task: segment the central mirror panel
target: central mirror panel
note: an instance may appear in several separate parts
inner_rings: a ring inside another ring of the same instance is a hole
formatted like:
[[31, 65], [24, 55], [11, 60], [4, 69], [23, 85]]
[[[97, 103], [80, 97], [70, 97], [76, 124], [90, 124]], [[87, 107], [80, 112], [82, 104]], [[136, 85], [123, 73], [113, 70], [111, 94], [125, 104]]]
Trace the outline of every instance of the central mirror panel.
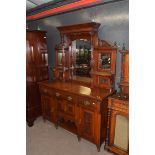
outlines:
[[91, 44], [90, 40], [84, 39], [80, 39], [72, 41], [72, 48], [75, 54], [74, 53], [75, 57], [75, 69], [74, 74], [75, 76], [86, 77], [90, 77], [90, 73], [91, 67], [90, 68], [91, 54]]

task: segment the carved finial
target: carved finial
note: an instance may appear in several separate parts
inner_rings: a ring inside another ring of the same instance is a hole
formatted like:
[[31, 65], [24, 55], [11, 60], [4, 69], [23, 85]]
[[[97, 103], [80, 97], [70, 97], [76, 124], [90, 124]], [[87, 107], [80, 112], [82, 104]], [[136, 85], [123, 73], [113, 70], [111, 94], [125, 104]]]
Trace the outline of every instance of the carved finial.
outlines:
[[117, 46], [117, 42], [115, 40], [114, 45], [116, 48]]
[[122, 51], [123, 50], [125, 50], [125, 43], [123, 43]]

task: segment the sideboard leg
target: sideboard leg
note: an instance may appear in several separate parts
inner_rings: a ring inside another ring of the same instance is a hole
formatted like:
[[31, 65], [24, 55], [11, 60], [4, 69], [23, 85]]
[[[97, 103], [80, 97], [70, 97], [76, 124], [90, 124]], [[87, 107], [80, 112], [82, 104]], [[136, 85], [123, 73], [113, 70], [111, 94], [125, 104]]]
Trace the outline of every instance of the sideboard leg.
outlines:
[[80, 135], [77, 135], [78, 141], [79, 143], [81, 140], [81, 139]]
[[46, 122], [46, 118], [43, 116], [42, 115], [43, 122]]
[[96, 145], [97, 147], [97, 151], [100, 152], [100, 145]]
[[58, 123], [55, 123], [55, 128], [58, 129]]
[[29, 127], [32, 127], [34, 124], [34, 119], [30, 120], [27, 120], [27, 123]]

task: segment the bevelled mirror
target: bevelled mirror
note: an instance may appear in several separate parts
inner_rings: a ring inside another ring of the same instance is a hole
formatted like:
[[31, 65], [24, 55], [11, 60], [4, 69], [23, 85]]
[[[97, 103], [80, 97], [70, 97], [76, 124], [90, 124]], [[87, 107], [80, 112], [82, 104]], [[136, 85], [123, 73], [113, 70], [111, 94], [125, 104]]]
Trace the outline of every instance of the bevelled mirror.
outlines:
[[99, 54], [99, 58], [100, 62], [99, 65], [99, 69], [111, 69], [111, 53], [103, 53]]
[[89, 40], [85, 39], [80, 39], [72, 41], [72, 48], [75, 52], [75, 70], [74, 74], [75, 76], [86, 77], [90, 77], [90, 73], [91, 67], [90, 68], [91, 54], [91, 44]]

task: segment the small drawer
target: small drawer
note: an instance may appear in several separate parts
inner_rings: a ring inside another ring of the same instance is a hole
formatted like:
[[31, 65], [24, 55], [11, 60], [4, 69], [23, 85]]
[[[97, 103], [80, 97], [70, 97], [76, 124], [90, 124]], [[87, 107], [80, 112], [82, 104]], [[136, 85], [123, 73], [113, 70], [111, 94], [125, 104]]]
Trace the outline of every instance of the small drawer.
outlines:
[[59, 91], [55, 90], [54, 92], [54, 96], [57, 98], [62, 98], [62, 93]]
[[81, 107], [82, 106], [93, 109], [94, 110], [98, 109], [97, 108], [97, 104], [98, 105], [96, 101], [92, 99], [86, 98], [80, 98], [78, 99], [78, 103]]
[[76, 96], [75, 95], [66, 93], [67, 94], [63, 94], [65, 95], [65, 100], [66, 100], [71, 103], [75, 102], [74, 103], [76, 102]]
[[74, 95], [70, 93], [62, 91], [61, 94], [59, 91], [57, 95], [60, 97], [60, 95], [62, 99], [67, 101], [71, 103], [75, 103], [76, 101], [76, 95]]
[[52, 90], [48, 89], [50, 88], [44, 87], [40, 87], [40, 93], [46, 95], [50, 95], [50, 97], [53, 93]]
[[111, 104], [108, 104], [108, 108], [117, 109], [115, 110], [120, 109], [125, 109], [123, 110], [128, 109], [129, 103], [128, 105], [128, 101], [121, 100], [115, 99], [111, 99]]

